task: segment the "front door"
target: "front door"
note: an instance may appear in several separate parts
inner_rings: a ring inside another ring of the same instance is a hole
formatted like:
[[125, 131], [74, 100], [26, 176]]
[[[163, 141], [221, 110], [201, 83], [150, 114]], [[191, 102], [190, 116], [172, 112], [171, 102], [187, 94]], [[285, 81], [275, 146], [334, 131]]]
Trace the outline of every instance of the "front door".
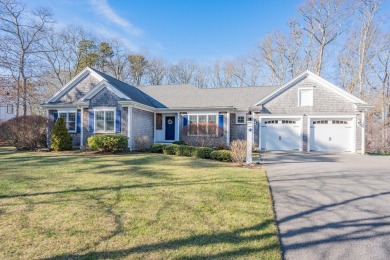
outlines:
[[167, 116], [165, 119], [165, 140], [175, 140], [175, 117], [173, 116]]

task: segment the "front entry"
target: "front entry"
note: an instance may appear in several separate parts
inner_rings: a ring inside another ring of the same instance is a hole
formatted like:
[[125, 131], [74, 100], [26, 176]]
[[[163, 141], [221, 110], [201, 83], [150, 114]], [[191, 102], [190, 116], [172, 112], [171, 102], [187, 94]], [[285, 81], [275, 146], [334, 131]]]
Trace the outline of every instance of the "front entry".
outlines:
[[165, 117], [165, 140], [175, 140], [175, 117], [173, 116], [169, 116]]

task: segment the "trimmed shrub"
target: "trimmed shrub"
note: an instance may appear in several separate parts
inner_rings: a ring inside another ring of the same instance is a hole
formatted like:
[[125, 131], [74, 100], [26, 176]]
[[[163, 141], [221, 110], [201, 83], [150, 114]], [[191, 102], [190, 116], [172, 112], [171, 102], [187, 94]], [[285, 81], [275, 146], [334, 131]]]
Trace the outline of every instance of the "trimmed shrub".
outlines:
[[175, 141], [171, 144], [184, 145], [185, 145], [187, 144], [183, 141]]
[[176, 155], [181, 156], [192, 157], [194, 153], [196, 148], [192, 146], [183, 145], [179, 145], [176, 147], [176, 151], [175, 153]]
[[151, 153], [163, 153], [163, 150], [164, 146], [167, 146], [163, 144], [152, 144], [149, 149]]
[[192, 155], [198, 158], [206, 159], [210, 159], [211, 158], [210, 155], [214, 150], [214, 149], [207, 147], [197, 147], [195, 150], [194, 154]]
[[231, 152], [228, 150], [218, 150], [210, 153], [210, 158], [216, 160], [226, 162], [230, 162], [231, 160]]
[[247, 142], [244, 140], [233, 140], [230, 147], [231, 153], [231, 159], [232, 161], [241, 165], [242, 165], [246, 156], [247, 150]]
[[46, 147], [47, 138], [46, 127], [52, 127], [53, 122], [47, 120], [47, 118], [40, 116], [25, 116], [11, 119], [7, 121], [0, 123], [0, 143], [7, 145], [15, 146], [19, 150], [34, 150], [40, 148]]
[[51, 138], [52, 142], [51, 147], [53, 150], [58, 151], [71, 150], [72, 148], [72, 138], [67, 129], [65, 124], [65, 120], [62, 118], [58, 118], [55, 123], [54, 127], [52, 131]]
[[178, 145], [174, 144], [169, 144], [171, 145], [165, 145], [163, 148], [163, 154], [168, 155], [175, 155], [176, 153], [176, 152]]
[[101, 135], [96, 135], [88, 138], [88, 145], [91, 150], [95, 150], [107, 152], [112, 152], [123, 151], [127, 150], [128, 144], [128, 137], [118, 134], [103, 134]]

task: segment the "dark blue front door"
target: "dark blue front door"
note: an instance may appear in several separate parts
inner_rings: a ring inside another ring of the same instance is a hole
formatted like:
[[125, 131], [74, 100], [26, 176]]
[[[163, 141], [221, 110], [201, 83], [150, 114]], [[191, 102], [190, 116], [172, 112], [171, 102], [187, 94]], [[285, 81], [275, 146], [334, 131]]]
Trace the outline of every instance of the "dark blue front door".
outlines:
[[175, 140], [175, 117], [166, 117], [165, 122], [165, 140]]

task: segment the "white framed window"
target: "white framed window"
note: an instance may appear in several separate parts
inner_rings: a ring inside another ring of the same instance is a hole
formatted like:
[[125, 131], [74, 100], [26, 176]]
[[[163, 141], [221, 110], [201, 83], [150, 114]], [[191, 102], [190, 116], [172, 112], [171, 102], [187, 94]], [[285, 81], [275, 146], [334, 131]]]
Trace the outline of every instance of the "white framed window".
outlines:
[[95, 110], [94, 115], [94, 123], [95, 121], [94, 132], [97, 133], [115, 133], [115, 119], [116, 121], [115, 109], [98, 109], [100, 110]]
[[14, 114], [13, 104], [7, 104], [7, 114]]
[[76, 129], [77, 121], [76, 112], [60, 111], [58, 113], [58, 117], [61, 118], [63, 118], [65, 122], [65, 124], [67, 128], [70, 133], [76, 133]]
[[188, 134], [196, 136], [197, 135], [201, 136], [202, 135], [209, 135], [213, 136], [218, 134], [218, 132], [217, 115], [206, 115], [203, 114], [199, 115], [189, 115], [189, 125]]
[[246, 124], [246, 114], [244, 113], [237, 113], [236, 116], [236, 124]]
[[309, 106], [313, 106], [313, 88], [301, 88], [299, 89], [298, 90], [298, 106], [301, 107]]

